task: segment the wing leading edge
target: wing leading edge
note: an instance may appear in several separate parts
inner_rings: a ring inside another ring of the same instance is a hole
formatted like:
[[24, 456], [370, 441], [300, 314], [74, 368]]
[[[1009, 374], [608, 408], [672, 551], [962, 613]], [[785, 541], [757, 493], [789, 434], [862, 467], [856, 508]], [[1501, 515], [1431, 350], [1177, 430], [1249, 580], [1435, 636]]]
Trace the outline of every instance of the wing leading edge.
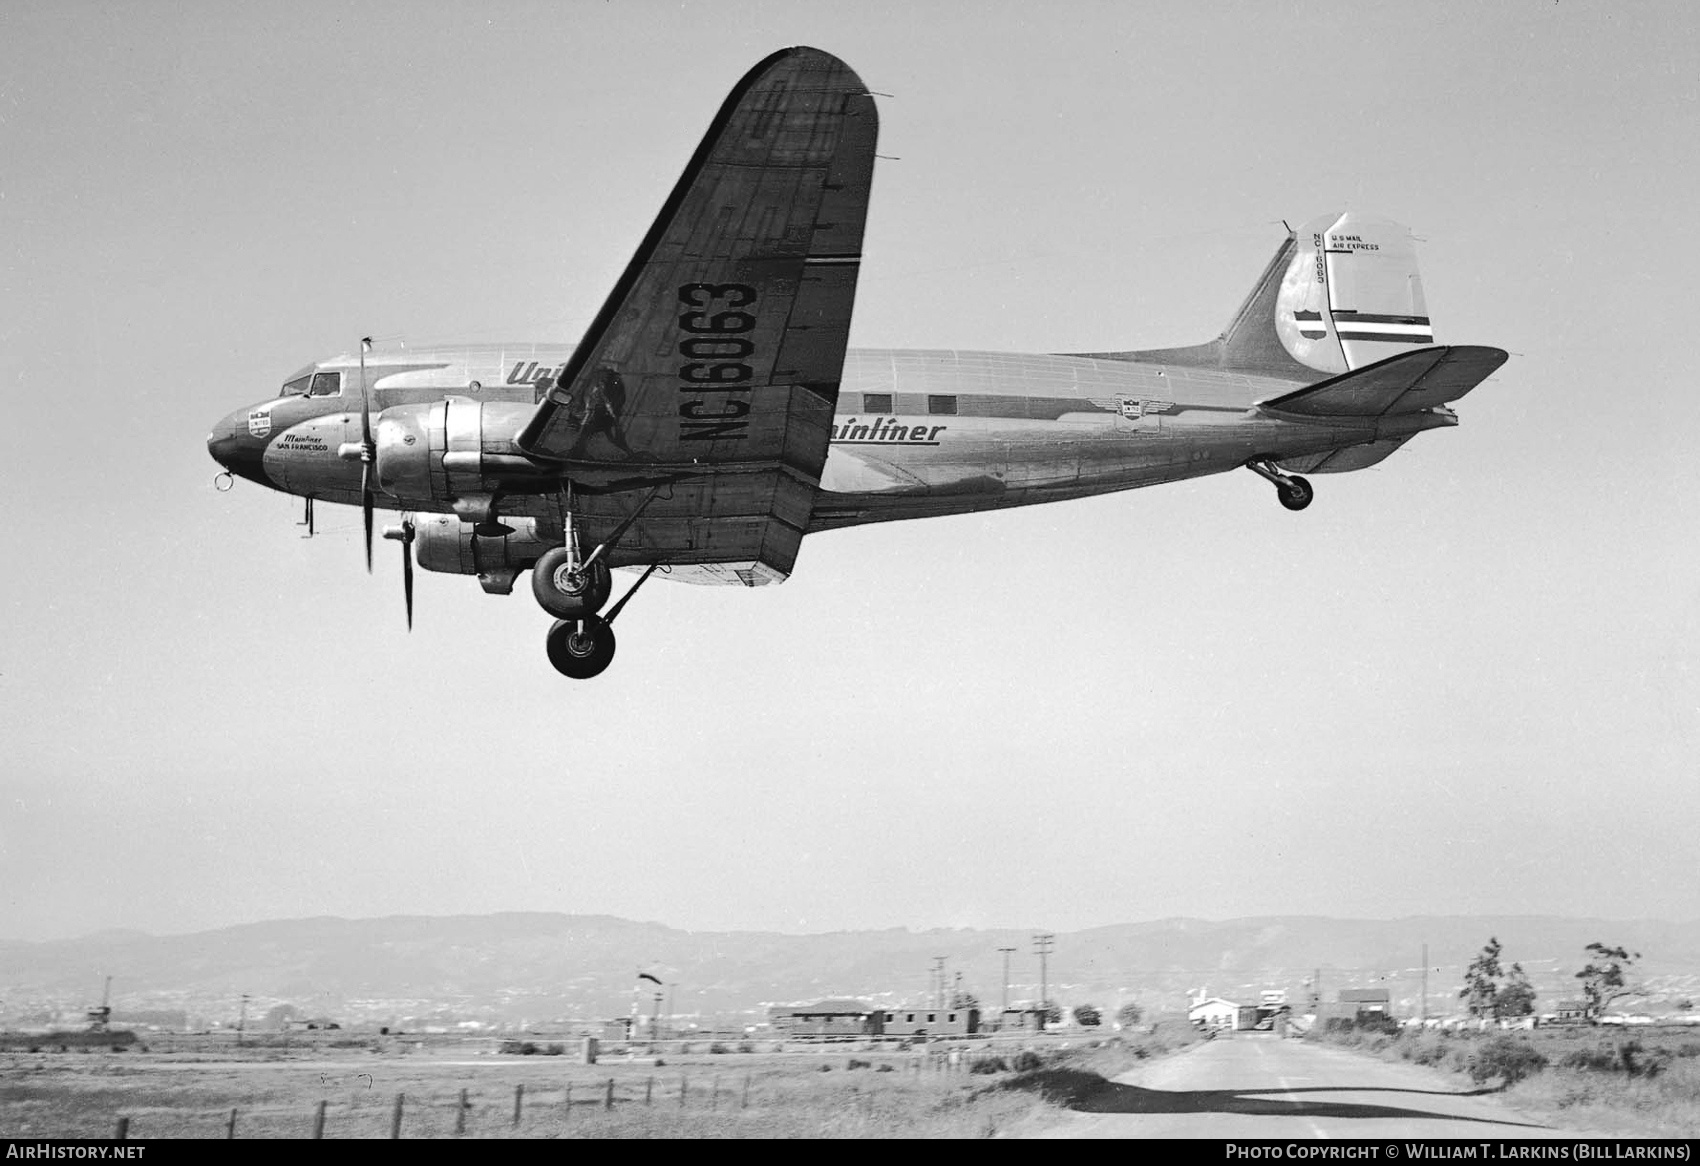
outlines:
[[624, 491], [658, 482], [689, 483], [692, 506], [670, 523], [659, 506], [632, 529], [637, 538], [654, 537], [657, 561], [748, 564], [745, 583], [785, 577], [793, 563], [824, 465], [850, 324], [877, 139], [877, 111], [865, 86], [848, 65], [817, 49], [792, 47], [762, 61], [735, 86], [588, 332], [517, 440], [531, 456], [560, 461], [569, 479], [590, 489]]

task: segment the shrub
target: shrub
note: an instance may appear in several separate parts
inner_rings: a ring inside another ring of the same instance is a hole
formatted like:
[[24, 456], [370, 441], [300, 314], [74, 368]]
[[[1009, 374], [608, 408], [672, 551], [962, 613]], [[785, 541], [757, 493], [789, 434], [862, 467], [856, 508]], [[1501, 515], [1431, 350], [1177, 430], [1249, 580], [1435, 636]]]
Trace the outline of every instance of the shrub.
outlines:
[[823, 1062], [817, 1067], [817, 1071], [823, 1073], [832, 1071], [832, 1065]]
[[726, 1054], [730, 1052], [729, 1047], [720, 1041], [711, 1042], [708, 1050], [710, 1054]]
[[1470, 1078], [1479, 1085], [1498, 1077], [1506, 1087], [1535, 1074], [1546, 1066], [1547, 1058], [1523, 1041], [1501, 1036], [1485, 1042], [1469, 1056], [1467, 1065]]
[[1608, 1072], [1617, 1070], [1618, 1066], [1617, 1058], [1614, 1050], [1601, 1046], [1592, 1048], [1574, 1049], [1564, 1054], [1556, 1063], [1558, 1067], [1571, 1070], [1597, 1072]]
[[1018, 1072], [1026, 1072], [1036, 1070], [1043, 1067], [1044, 1061], [1037, 1053], [1031, 1050], [1024, 1050], [1015, 1056], [1012, 1063], [1014, 1070]]
[[873, 1066], [870, 1061], [850, 1058], [847, 1065], [847, 1070], [852, 1071], [860, 1069], [869, 1069]]
[[973, 1074], [988, 1075], [1007, 1071], [1009, 1067], [1006, 1061], [997, 1057], [978, 1059], [971, 1064], [970, 1071]]
[[738, 1043], [737, 1049], [738, 1053], [749, 1054], [754, 1052], [754, 1044], [749, 1041], [743, 1041]]
[[876, 1071], [880, 1073], [890, 1073], [895, 1071], [894, 1066], [888, 1063], [881, 1063], [878, 1067]]

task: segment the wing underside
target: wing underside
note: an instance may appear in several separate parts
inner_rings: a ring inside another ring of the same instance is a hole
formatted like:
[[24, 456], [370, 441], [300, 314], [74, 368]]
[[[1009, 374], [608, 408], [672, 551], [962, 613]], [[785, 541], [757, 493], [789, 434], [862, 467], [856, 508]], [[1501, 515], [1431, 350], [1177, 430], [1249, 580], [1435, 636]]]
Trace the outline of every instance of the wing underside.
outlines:
[[852, 311], [877, 138], [877, 116], [872, 98], [849, 66], [818, 50], [794, 47], [766, 59], [735, 87], [591, 328], [517, 440], [527, 454], [560, 462], [584, 500], [574, 506], [594, 524], [618, 522], [660, 485], [663, 491], [622, 539], [620, 560], [724, 565], [725, 581], [752, 583], [784, 578], [792, 567], [824, 464]]

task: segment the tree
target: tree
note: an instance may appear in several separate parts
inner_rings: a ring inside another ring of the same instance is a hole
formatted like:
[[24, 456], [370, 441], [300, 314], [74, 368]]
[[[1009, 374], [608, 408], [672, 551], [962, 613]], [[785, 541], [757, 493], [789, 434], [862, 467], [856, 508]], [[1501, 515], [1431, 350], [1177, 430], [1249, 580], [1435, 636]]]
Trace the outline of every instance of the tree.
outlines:
[[1495, 1002], [1499, 992], [1498, 982], [1504, 974], [1499, 959], [1502, 947], [1496, 937], [1491, 937], [1488, 943], [1466, 969], [1464, 984], [1457, 995], [1465, 1002], [1466, 1011], [1474, 1018], [1494, 1016]]
[[1038, 1009], [1042, 1014], [1046, 1024], [1055, 1024], [1060, 1023], [1063, 1017], [1063, 1009], [1053, 1001], [1042, 1004]]
[[981, 1005], [977, 997], [971, 992], [959, 990], [952, 995], [950, 1008], [960, 1010], [979, 1009]]
[[1613, 1002], [1620, 998], [1645, 994], [1641, 987], [1629, 983], [1627, 978], [1634, 962], [1641, 958], [1640, 953], [1632, 953], [1621, 947], [1612, 947], [1597, 942], [1587, 945], [1586, 950], [1590, 955], [1589, 963], [1574, 976], [1582, 981], [1588, 1019], [1597, 1020]]
[[1090, 1004], [1083, 1004], [1073, 1008], [1072, 1014], [1076, 1023], [1084, 1027], [1096, 1027], [1102, 1024], [1102, 1013], [1097, 1006]]
[[1123, 1005], [1117, 1010], [1116, 1017], [1117, 1022], [1125, 1029], [1134, 1027], [1138, 1024], [1143, 1014], [1142, 1010], [1138, 1004], [1130, 1002]]
[[1527, 1016], [1533, 1014], [1536, 997], [1536, 991], [1520, 964], [1514, 963], [1509, 972], [1505, 986], [1499, 990], [1494, 1007], [1494, 1015], [1501, 1018]]
[[1518, 963], [1513, 963], [1508, 973], [1503, 967], [1500, 959], [1503, 949], [1496, 937], [1491, 937], [1489, 942], [1467, 968], [1464, 985], [1459, 994], [1471, 1016], [1481, 1018], [1502, 1018], [1531, 1015], [1537, 994], [1527, 975]]

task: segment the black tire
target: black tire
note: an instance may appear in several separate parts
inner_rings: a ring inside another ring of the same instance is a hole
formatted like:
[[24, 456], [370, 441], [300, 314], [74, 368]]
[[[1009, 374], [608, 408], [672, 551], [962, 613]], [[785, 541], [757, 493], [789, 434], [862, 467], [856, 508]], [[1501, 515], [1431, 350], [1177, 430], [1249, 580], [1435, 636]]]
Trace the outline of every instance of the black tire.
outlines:
[[557, 547], [545, 553], [532, 568], [532, 590], [539, 605], [552, 616], [564, 620], [576, 620], [599, 612], [608, 599], [611, 589], [611, 576], [607, 566], [599, 561], [579, 574], [574, 588], [574, 581], [566, 576], [571, 557], [566, 547]]
[[1295, 476], [1290, 479], [1292, 485], [1278, 489], [1278, 493], [1281, 504], [1290, 511], [1300, 511], [1309, 506], [1314, 497], [1314, 491], [1308, 480]]
[[551, 663], [561, 674], [574, 679], [586, 679], [596, 676], [606, 669], [614, 656], [616, 645], [615, 636], [611, 626], [597, 616], [587, 615], [581, 620], [559, 620], [551, 627], [546, 640], [546, 650]]

